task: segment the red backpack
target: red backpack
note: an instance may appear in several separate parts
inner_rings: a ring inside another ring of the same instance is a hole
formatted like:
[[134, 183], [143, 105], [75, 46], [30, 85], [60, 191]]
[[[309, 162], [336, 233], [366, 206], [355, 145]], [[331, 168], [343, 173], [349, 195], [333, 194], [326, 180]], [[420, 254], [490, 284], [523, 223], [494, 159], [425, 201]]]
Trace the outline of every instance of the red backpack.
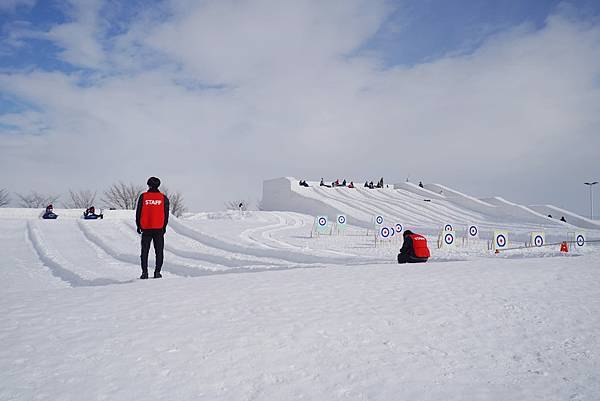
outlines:
[[430, 258], [430, 252], [427, 245], [427, 241], [425, 237], [421, 235], [417, 234], [410, 234], [409, 236], [412, 240], [414, 253], [415, 257], [422, 258]]

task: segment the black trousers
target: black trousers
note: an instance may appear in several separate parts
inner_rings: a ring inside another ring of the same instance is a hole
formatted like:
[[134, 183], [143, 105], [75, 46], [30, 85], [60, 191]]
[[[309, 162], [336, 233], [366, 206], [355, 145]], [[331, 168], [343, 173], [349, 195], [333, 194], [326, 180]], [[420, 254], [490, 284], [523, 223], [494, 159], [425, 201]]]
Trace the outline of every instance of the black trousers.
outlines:
[[160, 272], [161, 268], [162, 268], [164, 256], [163, 257], [164, 241], [164, 234], [162, 228], [157, 230], [143, 230], [141, 238], [141, 264], [142, 272], [147, 272], [148, 266], [148, 256], [151, 242], [153, 242], [155, 252], [156, 262], [155, 272]]
[[410, 263], [422, 263], [426, 262], [429, 258], [419, 258], [414, 256], [403, 254], [398, 254], [398, 262], [399, 264]]

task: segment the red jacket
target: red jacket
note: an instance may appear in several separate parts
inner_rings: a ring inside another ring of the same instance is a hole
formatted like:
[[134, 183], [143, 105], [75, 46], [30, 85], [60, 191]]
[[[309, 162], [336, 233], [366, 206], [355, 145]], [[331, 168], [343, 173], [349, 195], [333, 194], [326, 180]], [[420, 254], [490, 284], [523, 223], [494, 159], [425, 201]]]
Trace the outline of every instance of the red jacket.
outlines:
[[400, 251], [401, 254], [419, 258], [430, 258], [430, 252], [427, 245], [427, 241], [425, 237], [418, 234], [411, 233], [404, 236], [404, 242]]
[[144, 192], [139, 198], [136, 210], [136, 223], [137, 227], [143, 230], [161, 230], [165, 229], [168, 223], [169, 209], [169, 201], [167, 197], [157, 190], [155, 191], [149, 190], [148, 192]]

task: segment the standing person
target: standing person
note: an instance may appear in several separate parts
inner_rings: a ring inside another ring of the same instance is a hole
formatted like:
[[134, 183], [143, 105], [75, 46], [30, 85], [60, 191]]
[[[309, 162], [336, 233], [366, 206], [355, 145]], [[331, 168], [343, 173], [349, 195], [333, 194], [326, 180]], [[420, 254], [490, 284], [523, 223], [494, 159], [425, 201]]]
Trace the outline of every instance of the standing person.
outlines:
[[419, 263], [426, 262], [430, 256], [430, 252], [427, 246], [427, 240], [422, 235], [416, 234], [409, 230], [403, 231], [403, 244], [398, 255], [398, 263], [402, 264], [405, 263]]
[[169, 199], [162, 193], [158, 189], [161, 183], [159, 178], [155, 177], [150, 177], [147, 182], [149, 188], [148, 191], [141, 194], [138, 200], [136, 210], [136, 220], [137, 232], [142, 235], [141, 240], [141, 262], [142, 274], [139, 279], [148, 279], [148, 256], [151, 242], [153, 242], [156, 259], [156, 264], [154, 274], [154, 278], [162, 278], [161, 271], [163, 263], [164, 236], [168, 222], [169, 212]]

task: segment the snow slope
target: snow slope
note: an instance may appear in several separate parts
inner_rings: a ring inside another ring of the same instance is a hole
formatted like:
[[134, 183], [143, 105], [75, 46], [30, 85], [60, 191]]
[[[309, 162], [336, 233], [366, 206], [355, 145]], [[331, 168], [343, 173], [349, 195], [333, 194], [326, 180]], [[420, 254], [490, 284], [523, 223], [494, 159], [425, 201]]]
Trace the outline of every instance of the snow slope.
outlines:
[[[497, 255], [488, 251], [486, 237], [452, 249], [435, 248], [436, 235], [428, 236], [433, 258], [425, 265], [398, 265], [393, 261], [401, 242], [377, 243], [362, 225], [350, 225], [343, 236], [310, 237], [313, 216], [292, 211], [200, 213], [171, 221], [167, 231], [163, 280], [139, 280], [139, 242], [132, 211], [116, 211], [103, 220], [87, 221], [79, 219], [80, 211], [60, 210], [58, 221], [40, 220], [38, 210], [0, 209], [0, 276], [5, 288], [0, 294], [0, 340], [0, 400], [359, 400], [507, 400], [594, 400], [600, 392], [600, 292], [600, 245], [593, 241], [564, 255], [557, 246], [509, 251]], [[466, 218], [485, 223], [485, 214], [439, 197], [439, 203], [419, 203], [420, 193], [408, 187], [390, 191], [312, 189], [298, 197], [298, 205], [340, 207], [358, 217], [380, 211], [399, 219], [403, 216], [434, 231], [441, 220]], [[529, 226], [517, 220], [505, 222], [515, 235], [526, 232]], [[600, 238], [595, 230], [587, 230], [588, 239]], [[564, 226], [551, 235], [565, 236]]]
[[351, 224], [368, 229], [372, 227], [374, 215], [383, 215], [387, 224], [401, 223], [405, 227], [433, 235], [439, 232], [442, 226], [449, 223], [456, 227], [456, 231], [464, 232], [469, 224], [477, 224], [484, 236], [491, 237], [493, 230], [506, 229], [514, 232], [521, 242], [531, 231], [545, 231], [555, 237], [564, 236], [566, 231], [574, 231], [582, 227], [594, 230], [592, 235], [597, 235], [599, 227], [571, 213], [567, 224], [552, 218], [529, 207], [511, 202], [499, 197], [481, 200], [439, 184], [428, 184], [423, 188], [411, 183], [394, 184], [394, 188], [371, 189], [360, 187], [352, 189], [344, 187], [330, 188], [322, 187], [316, 182], [310, 182], [308, 188], [298, 185], [298, 180], [292, 177], [268, 180], [263, 183], [263, 199], [261, 204], [264, 210], [279, 211], [291, 211], [313, 215], [327, 215], [332, 219], [338, 214], [345, 214]]

